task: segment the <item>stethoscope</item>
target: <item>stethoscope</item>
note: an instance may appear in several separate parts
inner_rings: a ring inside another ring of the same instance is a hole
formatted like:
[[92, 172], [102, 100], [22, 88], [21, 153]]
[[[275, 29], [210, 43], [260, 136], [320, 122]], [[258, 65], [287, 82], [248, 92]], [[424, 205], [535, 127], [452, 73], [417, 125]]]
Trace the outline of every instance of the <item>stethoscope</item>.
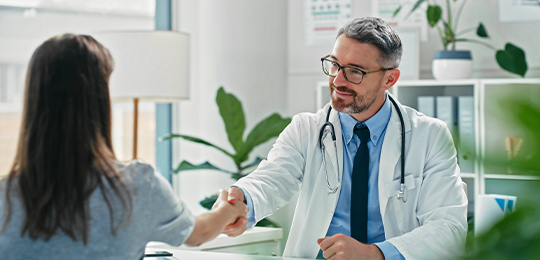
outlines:
[[[320, 128], [319, 142], [321, 147], [323, 166], [325, 169], [325, 177], [327, 186], [329, 190], [330, 190], [328, 194], [335, 194], [339, 188], [340, 182], [339, 172], [337, 172], [337, 184], [334, 189], [329, 182], [325, 156], [326, 147], [322, 140], [325, 139], [328, 134], [330, 134], [334, 145], [334, 149], [337, 151], [336, 138], [333, 124], [329, 122], [329, 118], [332, 108], [330, 105], [327, 113], [326, 120], [325, 124]], [[388, 97], [393, 105], [395, 107], [399, 117], [401, 125], [401, 169], [400, 188], [396, 191], [397, 200], [402, 199], [404, 203], [407, 201], [407, 194], [408, 196], [407, 188], [405, 185], [405, 162], [404, 158], [405, 150], [405, 130], [403, 117], [401, 112], [397, 104], [393, 98], [389, 94]]]

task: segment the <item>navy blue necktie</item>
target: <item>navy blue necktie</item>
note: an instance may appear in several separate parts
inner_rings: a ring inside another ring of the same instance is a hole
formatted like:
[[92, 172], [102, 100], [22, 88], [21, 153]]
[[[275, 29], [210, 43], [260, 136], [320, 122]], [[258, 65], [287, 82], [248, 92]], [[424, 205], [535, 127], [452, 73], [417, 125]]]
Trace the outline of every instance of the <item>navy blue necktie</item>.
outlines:
[[360, 128], [355, 128], [354, 133], [360, 138], [360, 144], [356, 153], [354, 160], [352, 173], [351, 196], [351, 213], [350, 217], [351, 237], [362, 243], [367, 243], [367, 239], [368, 199], [369, 162], [369, 152], [367, 143], [370, 138], [369, 129], [365, 125]]

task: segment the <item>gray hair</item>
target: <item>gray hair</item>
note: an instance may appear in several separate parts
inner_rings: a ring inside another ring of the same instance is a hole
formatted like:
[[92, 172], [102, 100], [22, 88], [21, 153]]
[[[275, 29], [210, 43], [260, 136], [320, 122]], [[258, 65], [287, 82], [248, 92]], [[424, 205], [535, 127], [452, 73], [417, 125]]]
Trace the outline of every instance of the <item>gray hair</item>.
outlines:
[[361, 43], [371, 44], [378, 48], [380, 52], [378, 63], [385, 68], [397, 68], [400, 64], [402, 53], [402, 44], [399, 36], [395, 30], [390, 25], [380, 18], [372, 17], [366, 17], [364, 18], [356, 18], [346, 23], [338, 32], [337, 37], [343, 34], [348, 37], [355, 39]]

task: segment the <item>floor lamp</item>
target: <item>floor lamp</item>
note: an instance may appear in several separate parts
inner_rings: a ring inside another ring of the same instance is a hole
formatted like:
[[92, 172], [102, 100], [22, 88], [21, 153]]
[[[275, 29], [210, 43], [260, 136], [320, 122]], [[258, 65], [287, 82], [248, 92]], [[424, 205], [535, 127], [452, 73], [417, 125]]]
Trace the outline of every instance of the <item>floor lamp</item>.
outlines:
[[93, 34], [91, 35], [110, 51], [115, 63], [113, 72], [109, 81], [110, 94], [112, 101], [132, 100], [134, 105], [133, 150], [133, 159], [137, 159], [138, 115], [138, 101], [171, 102], [189, 98], [189, 35], [173, 31], [114, 31]]

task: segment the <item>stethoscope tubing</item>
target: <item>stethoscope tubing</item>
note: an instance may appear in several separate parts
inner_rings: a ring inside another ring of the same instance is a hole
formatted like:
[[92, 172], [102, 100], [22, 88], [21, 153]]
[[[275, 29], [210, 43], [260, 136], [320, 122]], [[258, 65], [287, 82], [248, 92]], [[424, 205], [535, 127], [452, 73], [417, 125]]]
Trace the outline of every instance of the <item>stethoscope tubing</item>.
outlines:
[[401, 126], [401, 175], [400, 184], [404, 186], [405, 178], [405, 173], [404, 175], [405, 167], [405, 162], [404, 158], [405, 150], [405, 131], [404, 120], [401, 112], [397, 104], [394, 99], [389, 96], [388, 96], [390, 100], [393, 104], [397, 111]]

